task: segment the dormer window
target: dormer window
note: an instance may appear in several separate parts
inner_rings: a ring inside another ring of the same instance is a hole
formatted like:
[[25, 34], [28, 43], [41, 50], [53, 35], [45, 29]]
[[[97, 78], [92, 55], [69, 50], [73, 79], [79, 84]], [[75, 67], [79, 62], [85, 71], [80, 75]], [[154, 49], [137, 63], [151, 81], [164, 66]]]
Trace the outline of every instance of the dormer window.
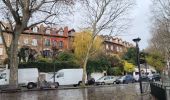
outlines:
[[1, 55], [5, 54], [3, 52], [3, 48], [0, 48], [0, 55]]
[[35, 33], [39, 32], [38, 31], [38, 27], [35, 27], [31, 30]]
[[6, 30], [5, 29], [2, 25], [1, 29], [2, 27], [2, 30]]
[[112, 38], [110, 38], [111, 43], [112, 42]]
[[46, 33], [45, 31], [46, 34], [50, 34], [50, 29], [46, 29]]
[[2, 37], [0, 35], [0, 44], [3, 44]]
[[64, 31], [63, 33], [63, 30], [61, 30], [57, 33], [60, 35], [63, 35]]

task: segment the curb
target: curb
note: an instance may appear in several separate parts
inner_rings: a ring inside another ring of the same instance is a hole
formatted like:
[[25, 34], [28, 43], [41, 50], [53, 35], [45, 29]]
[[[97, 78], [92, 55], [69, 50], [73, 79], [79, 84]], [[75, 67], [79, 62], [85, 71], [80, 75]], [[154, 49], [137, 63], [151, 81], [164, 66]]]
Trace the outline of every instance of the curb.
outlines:
[[38, 91], [44, 91], [59, 90], [65, 90], [74, 89], [78, 89], [93, 88], [99, 88], [106, 87], [110, 87], [119, 86], [117, 85], [122, 86], [127, 84], [113, 84], [111, 85], [96, 85], [98, 86], [94, 85], [91, 85], [83, 87], [79, 86], [80, 87], [66, 87], [62, 86], [64, 87], [54, 88], [46, 88], [42, 89], [38, 88], [34, 89], [6, 89], [0, 90], [0, 93], [10, 93], [23, 92]]

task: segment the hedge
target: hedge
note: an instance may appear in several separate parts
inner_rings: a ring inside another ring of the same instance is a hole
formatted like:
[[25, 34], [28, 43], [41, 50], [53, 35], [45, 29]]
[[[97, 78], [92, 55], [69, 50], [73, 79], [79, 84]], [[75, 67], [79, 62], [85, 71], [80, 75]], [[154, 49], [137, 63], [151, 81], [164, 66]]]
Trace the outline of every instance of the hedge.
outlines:
[[54, 70], [54, 65], [55, 67], [55, 71], [57, 71], [61, 69], [66, 69], [75, 68], [79, 68], [81, 67], [77, 64], [73, 62], [68, 62], [64, 61], [66, 62], [52, 62], [54, 63], [50, 62], [31, 62], [23, 63], [19, 64], [19, 68], [39, 68], [37, 69], [41, 72], [53, 72]]

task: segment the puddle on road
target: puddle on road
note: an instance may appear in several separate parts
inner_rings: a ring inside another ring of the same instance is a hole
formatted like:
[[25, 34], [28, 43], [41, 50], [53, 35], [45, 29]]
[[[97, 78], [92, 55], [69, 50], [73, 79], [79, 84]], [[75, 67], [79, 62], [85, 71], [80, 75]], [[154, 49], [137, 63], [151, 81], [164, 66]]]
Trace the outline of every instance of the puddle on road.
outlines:
[[4, 93], [0, 94], [0, 100], [150, 100], [152, 99], [151, 96], [147, 95], [142, 97], [137, 93], [136, 94], [137, 89], [135, 87], [137, 86], [129, 85], [125, 85], [121, 86], [117, 86], [101, 87], [95, 87], [82, 89], [78, 89], [60, 90], [42, 91], [33, 91], [18, 93]]

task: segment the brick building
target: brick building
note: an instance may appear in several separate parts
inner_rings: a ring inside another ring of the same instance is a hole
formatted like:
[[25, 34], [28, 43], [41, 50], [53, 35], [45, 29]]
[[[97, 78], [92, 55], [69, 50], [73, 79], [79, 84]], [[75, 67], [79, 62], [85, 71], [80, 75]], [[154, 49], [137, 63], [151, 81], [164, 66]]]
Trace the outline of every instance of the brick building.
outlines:
[[[73, 50], [72, 44], [74, 40], [74, 35], [75, 31], [74, 29], [70, 29], [67, 27], [62, 28], [61, 26], [60, 28], [54, 27], [50, 27], [46, 25], [42, 24], [31, 28], [22, 33], [20, 37], [18, 42], [19, 46], [18, 45], [18, 50], [19, 52], [21, 48], [27, 48], [28, 52], [31, 48], [31, 53], [36, 52], [37, 55], [42, 55], [46, 57], [52, 57], [52, 52], [53, 54], [54, 50], [61, 51], [69, 50]], [[121, 41], [123, 40], [119, 38], [115, 38], [111, 36], [105, 35], [101, 35], [101, 36], [103, 39], [104, 51], [107, 53], [122, 54], [127, 51], [127, 48], [132, 47], [133, 47], [133, 45], [125, 41]], [[2, 63], [7, 56], [5, 50], [4, 45], [3, 47], [1, 36], [0, 37], [0, 63]], [[8, 33], [5, 34], [5, 39], [7, 43], [8, 47], [11, 42], [11, 35]], [[8, 27], [7, 24], [6, 27]]]
[[[59, 51], [67, 50], [71, 49], [69, 47], [69, 41], [71, 37], [68, 35], [74, 32], [76, 31], [73, 29], [68, 29], [68, 27], [60, 28], [53, 27], [55, 28], [53, 28], [42, 24], [40, 25], [39, 25], [29, 29], [22, 33], [20, 37], [18, 42], [19, 46], [18, 47], [18, 51], [22, 48], [27, 48], [35, 51], [38, 55], [51, 56], [51, 52], [55, 49]], [[0, 62], [2, 62], [7, 56], [5, 52], [5, 49], [3, 45], [1, 35], [0, 37]], [[7, 45], [9, 45], [11, 41], [11, 35], [9, 33], [5, 33], [5, 39], [7, 43]]]
[[133, 47], [133, 44], [130, 43], [122, 40], [121, 38], [114, 37], [106, 35], [101, 35], [102, 39], [103, 37], [104, 43], [103, 41], [104, 47], [104, 49], [106, 53], [111, 53], [120, 55], [127, 51], [128, 48]]

